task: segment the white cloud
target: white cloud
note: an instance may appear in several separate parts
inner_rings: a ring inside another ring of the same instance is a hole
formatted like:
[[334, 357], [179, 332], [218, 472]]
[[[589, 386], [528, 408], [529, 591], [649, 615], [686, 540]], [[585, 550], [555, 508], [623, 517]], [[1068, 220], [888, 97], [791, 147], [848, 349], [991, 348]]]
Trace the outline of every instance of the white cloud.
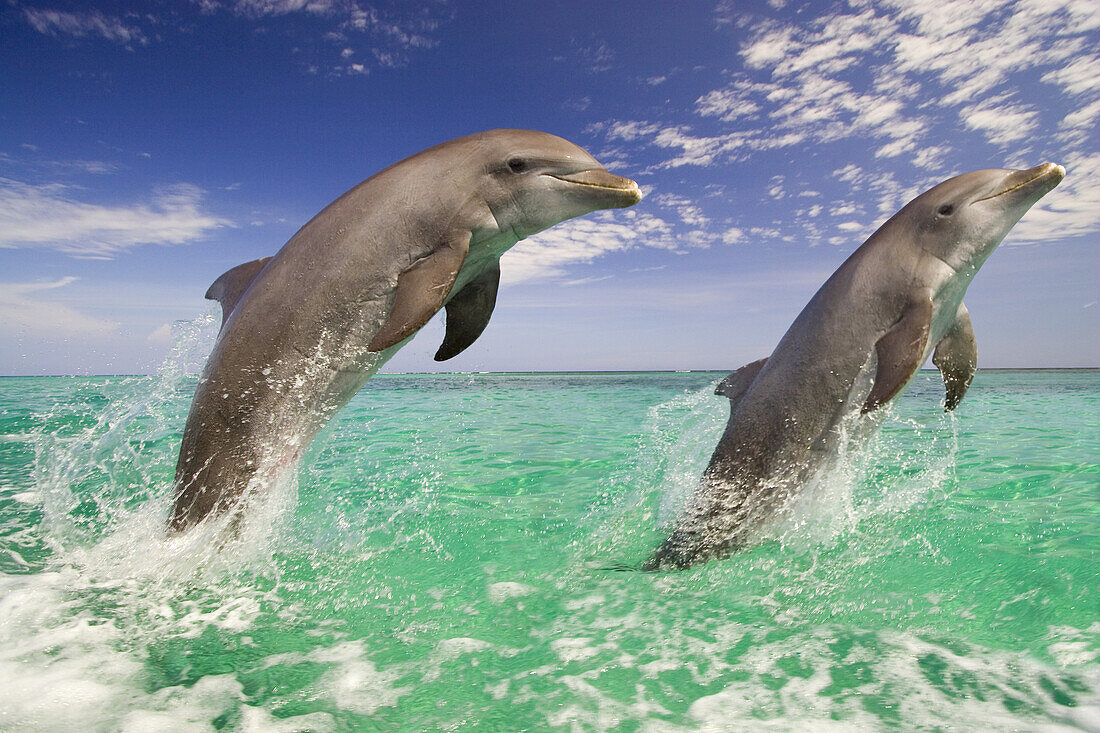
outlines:
[[[718, 10], [719, 26], [737, 37], [739, 63], [724, 71], [726, 82], [695, 97], [695, 120], [605, 122], [592, 130], [659, 156], [641, 171], [647, 173], [687, 166], [712, 167], [752, 164], [761, 152], [784, 149], [813, 160], [841, 154], [853, 164], [834, 175], [850, 185], [860, 208], [845, 217], [829, 209], [803, 209], [776, 222], [783, 236], [819, 241], [848, 240], [856, 225], [868, 231], [919, 192], [960, 171], [957, 153], [1008, 166], [1029, 167], [1051, 148], [1067, 159], [1090, 160], [1096, 156], [1096, 125], [1100, 115], [1100, 4], [1083, 0], [848, 0], [844, 3], [807, 5], [794, 18], [786, 12], [767, 18], [767, 11], [741, 12], [739, 3], [723, 1]], [[1089, 175], [1079, 165], [1056, 193], [1065, 226], [1058, 230], [1063, 237], [1085, 231], [1094, 200], [1089, 188], [1070, 183], [1074, 176]], [[799, 195], [801, 187], [816, 187], [812, 167], [797, 176], [756, 187], [754, 194], [766, 210], [772, 200]], [[1044, 221], [1039, 213], [1028, 220]]]
[[589, 216], [566, 221], [520, 242], [504, 255], [501, 264], [502, 279], [508, 284], [535, 279], [564, 276], [572, 265], [590, 263], [605, 255], [643, 247], [679, 251], [680, 245], [673, 233], [673, 228], [665, 219], [647, 213], [628, 210], [621, 212], [602, 211]]
[[615, 275], [607, 275], [603, 276], [595, 276], [563, 281], [560, 285], [569, 287], [606, 281], [612, 279]]
[[157, 345], [170, 345], [174, 341], [171, 330], [171, 326], [168, 322], [159, 326], [146, 336], [146, 342]]
[[[1081, 129], [1094, 128], [1100, 118], [1100, 99], [1088, 105], [1080, 108], [1066, 115], [1063, 120], [1060, 126], [1072, 129]], [[1097, 85], [1100, 86], [1100, 80]]]
[[722, 235], [722, 241], [727, 244], [735, 244], [744, 240], [745, 235], [742, 229], [735, 227], [729, 227]]
[[676, 211], [682, 222], [689, 226], [696, 227], [704, 227], [709, 223], [709, 219], [703, 213], [702, 208], [691, 199], [673, 194], [666, 194], [654, 195], [651, 200], [661, 206], [670, 208]]
[[768, 196], [776, 200], [785, 198], [787, 194], [784, 186], [785, 180], [785, 176], [781, 175], [774, 175], [769, 181], [767, 192]]
[[[400, 67], [408, 63], [410, 51], [435, 47], [439, 43], [432, 35], [439, 27], [439, 6], [422, 3], [409, 3], [395, 6], [396, 10], [390, 12], [375, 6], [363, 6], [353, 0], [228, 0], [222, 3], [215, 0], [199, 0], [205, 12], [214, 12], [223, 9], [237, 16], [258, 19], [279, 17], [302, 13], [329, 19], [336, 25], [321, 37], [336, 45], [333, 53], [345, 62], [362, 50], [354, 46], [361, 41], [354, 36], [360, 36], [367, 46], [365, 56], [373, 57], [378, 67]], [[332, 71], [350, 75], [367, 75], [371, 68], [363, 63], [346, 64], [334, 63]]]
[[[424, 2], [392, 4], [384, 7], [364, 6], [355, 0], [192, 0], [192, 4], [206, 16], [222, 12], [259, 22], [305, 14], [322, 20], [330, 27], [315, 37], [305, 36], [307, 26], [298, 23], [289, 29], [295, 34], [295, 52], [302, 50], [301, 43], [320, 42], [329, 46], [321, 52], [333, 59], [325, 68], [337, 74], [366, 74], [370, 69], [364, 64], [347, 64], [347, 59], [356, 54], [374, 58], [377, 66], [396, 67], [406, 65], [413, 50], [432, 48], [439, 44], [434, 35], [440, 24], [440, 19], [451, 12], [443, 3]], [[40, 32], [52, 36], [97, 37], [125, 45], [150, 43], [150, 36], [158, 40], [182, 16], [178, 10], [169, 16], [157, 17], [152, 12], [128, 15], [126, 20], [97, 11], [73, 12], [28, 8], [23, 11], [24, 19]], [[317, 64], [307, 63], [302, 66], [309, 73], [316, 73]], [[152, 29], [147, 33], [141, 26]]]
[[102, 336], [115, 331], [119, 324], [90, 316], [63, 304], [34, 298], [32, 294], [64, 287], [74, 282], [77, 278], [69, 276], [53, 282], [23, 283], [0, 283], [0, 334], [15, 337], [23, 337], [29, 334], [52, 337], [87, 336]]
[[1062, 162], [1067, 170], [1066, 178], [1031, 209], [1012, 230], [1005, 240], [1010, 244], [1031, 244], [1047, 242], [1054, 238], [1065, 238], [1093, 234], [1100, 230], [1100, 151], [1085, 155], [1072, 155]]
[[[299, 12], [308, 12], [318, 14], [330, 14], [338, 4], [330, 0], [237, 0], [223, 4], [229, 7], [237, 14], [252, 17], [276, 16]], [[204, 0], [203, 5], [206, 10], [211, 10], [218, 5], [208, 0]]]
[[662, 126], [655, 123], [645, 123], [633, 121], [623, 121], [619, 122], [611, 122], [605, 126], [598, 124], [593, 126], [593, 131], [604, 128], [608, 137], [613, 140], [617, 139], [627, 141], [632, 141], [642, 137], [652, 136], [661, 130]]
[[761, 110], [759, 103], [745, 97], [746, 85], [743, 83], [733, 88], [713, 90], [702, 96], [696, 102], [696, 110], [700, 115], [718, 117], [728, 122], [744, 117], [753, 117]]
[[116, 164], [93, 160], [74, 160], [70, 161], [60, 161], [52, 164], [58, 167], [74, 169], [85, 173], [94, 174], [110, 174], [116, 172], [120, 167]]
[[134, 43], [145, 44], [147, 39], [139, 27], [124, 24], [120, 18], [107, 16], [96, 10], [85, 12], [68, 12], [52, 10], [32, 9], [26, 8], [23, 15], [33, 28], [41, 33], [52, 36], [65, 35], [76, 37], [98, 36], [115, 43], [126, 44]]
[[1094, 93], [1100, 86], [1100, 58], [1094, 56], [1078, 58], [1061, 68], [1047, 73], [1042, 77], [1043, 81], [1058, 84], [1069, 94], [1078, 95], [1090, 92]]
[[[699, 96], [695, 111], [699, 116], [736, 124], [736, 129], [701, 136], [685, 125], [669, 126], [642, 121], [628, 122], [629, 139], [643, 137], [662, 148], [682, 148], [684, 153], [657, 166], [709, 165], [753, 151], [798, 144], [803, 138], [823, 142], [865, 137], [882, 140], [873, 149], [878, 157], [920, 156], [918, 165], [935, 167], [942, 155], [919, 156], [935, 124], [952, 124], [951, 109], [965, 128], [980, 132], [993, 144], [1019, 139], [1034, 129], [1035, 116], [1026, 103], [1014, 98], [1019, 87], [1011, 83], [1017, 74], [1042, 72], [1041, 80], [1074, 96], [1095, 97], [1100, 89], [1100, 59], [1088, 30], [1100, 26], [1095, 4], [1066, 0], [1039, 2], [1032, 0], [850, 0], [849, 9], [806, 18], [788, 26], [769, 19], [749, 25], [748, 39], [739, 50], [744, 70], [734, 72], [730, 84]], [[1069, 125], [1087, 124], [1087, 119], [1070, 118]], [[1000, 89], [999, 103], [992, 105], [990, 95]]]
[[1038, 125], [1038, 114], [1037, 110], [1021, 105], [1004, 104], [1004, 98], [987, 101], [979, 105], [968, 106], [961, 110], [960, 115], [966, 127], [983, 132], [988, 141], [995, 144], [1004, 144], [1028, 138]]
[[31, 185], [0, 177], [0, 248], [30, 248], [51, 249], [86, 258], [109, 258], [124, 250], [143, 244], [184, 244], [201, 238], [216, 228], [229, 225], [227, 221], [200, 210], [202, 192], [194, 186], [183, 184], [162, 189], [153, 196], [151, 202], [119, 206], [107, 206], [82, 202], [70, 197], [68, 188], [59, 184]]
[[614, 67], [615, 53], [606, 43], [594, 40], [583, 42], [573, 39], [571, 43], [571, 54], [555, 56], [554, 61], [562, 62], [567, 60], [577, 62], [589, 72], [596, 73], [607, 71]]
[[29, 152], [18, 156], [14, 156], [4, 153], [0, 153], [0, 163], [7, 169], [31, 170], [41, 175], [56, 175], [59, 171], [65, 173], [79, 173], [95, 175], [114, 174], [122, 168], [119, 164], [99, 160], [85, 159], [55, 160], [44, 159], [34, 154], [40, 150], [38, 146], [24, 143], [20, 145], [21, 149]]
[[749, 68], [760, 68], [777, 63], [788, 55], [797, 46], [792, 38], [793, 29], [787, 28], [768, 33], [742, 49], [741, 54]]

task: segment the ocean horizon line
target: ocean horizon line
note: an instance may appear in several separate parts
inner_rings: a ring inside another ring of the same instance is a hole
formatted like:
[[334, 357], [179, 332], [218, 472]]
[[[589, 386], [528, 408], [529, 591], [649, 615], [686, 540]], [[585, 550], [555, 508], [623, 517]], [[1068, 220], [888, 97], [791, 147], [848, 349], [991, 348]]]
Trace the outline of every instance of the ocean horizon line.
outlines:
[[[616, 374], [687, 374], [730, 373], [730, 367], [716, 369], [686, 369], [682, 370], [656, 369], [586, 370], [520, 370], [412, 372], [378, 372], [370, 378], [412, 376], [477, 376], [581, 374], [585, 375]], [[12, 374], [0, 374], [0, 379], [41, 378], [96, 378], [151, 377], [157, 376], [156, 371], [142, 373], [102, 373], [86, 374], [64, 373]], [[1100, 366], [1075, 366], [1071, 367], [978, 367], [977, 372], [1051, 372], [1100, 371]], [[933, 373], [938, 372], [936, 368], [925, 368], [918, 371]], [[198, 378], [199, 373], [185, 375], [190, 378]]]

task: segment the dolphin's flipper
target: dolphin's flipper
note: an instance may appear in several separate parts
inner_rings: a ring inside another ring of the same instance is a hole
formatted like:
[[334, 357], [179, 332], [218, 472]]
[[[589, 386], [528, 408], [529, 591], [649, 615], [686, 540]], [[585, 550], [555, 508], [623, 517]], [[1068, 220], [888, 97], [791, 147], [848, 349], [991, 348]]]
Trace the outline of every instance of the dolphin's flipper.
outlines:
[[483, 271], [479, 276], [464, 286], [460, 292], [456, 293], [446, 305], [446, 329], [445, 338], [434, 357], [435, 361], [443, 361], [453, 358], [470, 346], [486, 328], [494, 308], [500, 279], [499, 262]]
[[469, 236], [444, 243], [426, 256], [415, 261], [399, 275], [392, 307], [386, 320], [367, 347], [369, 351], [378, 352], [397, 344], [415, 333], [441, 308], [457, 277], [469, 248]]
[[715, 394], [728, 397], [731, 402], [731, 408], [736, 405], [742, 396], [747, 390], [767, 360], [767, 357], [746, 365], [735, 371], [722, 380], [716, 388]]
[[940, 371], [946, 387], [945, 411], [951, 411], [958, 405], [965, 394], [975, 374], [977, 359], [977, 347], [970, 316], [964, 304], [960, 304], [957, 317], [954, 325], [937, 345], [932, 359], [933, 363]]
[[263, 257], [237, 266], [220, 275], [208, 289], [204, 297], [210, 300], [215, 300], [221, 303], [223, 314], [222, 325], [224, 325], [236, 304], [251, 283], [272, 257]]
[[876, 409], [897, 395], [921, 365], [927, 344], [933, 312], [933, 302], [929, 293], [911, 303], [902, 316], [876, 343], [877, 367], [874, 383], [861, 412], [865, 414]]

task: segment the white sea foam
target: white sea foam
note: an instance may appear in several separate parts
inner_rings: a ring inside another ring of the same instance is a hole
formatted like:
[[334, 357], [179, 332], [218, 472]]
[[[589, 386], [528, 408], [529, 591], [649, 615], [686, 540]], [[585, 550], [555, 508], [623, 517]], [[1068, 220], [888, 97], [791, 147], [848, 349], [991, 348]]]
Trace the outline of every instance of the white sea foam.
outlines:
[[[777, 635], [738, 624], [725, 624], [722, 634], [706, 627], [690, 630], [680, 625], [648, 629], [664, 642], [639, 657], [617, 653], [602, 643], [604, 657], [584, 656], [589, 666], [579, 673], [549, 672], [557, 691], [544, 691], [547, 725], [569, 725], [581, 730], [606, 730], [613, 718], [643, 721], [642, 729], [667, 731], [702, 730], [790, 731], [809, 730], [879, 730], [891, 719], [909, 729], [933, 729], [946, 723], [961, 729], [1034, 730], [1054, 733], [1099, 729], [1100, 673], [1088, 667], [1071, 668], [1078, 679], [1071, 687], [1061, 680], [1068, 672], [1021, 654], [971, 647], [966, 655], [906, 631], [853, 632], [844, 628], [817, 627], [807, 632]], [[693, 684], [710, 691], [693, 699], [684, 719], [668, 712], [668, 701], [692, 694], [687, 686], [672, 690], [661, 681], [667, 674], [689, 672]], [[632, 703], [620, 693], [609, 693], [602, 674], [613, 670], [620, 679], [627, 669], [636, 673]], [[743, 640], [752, 640], [746, 652], [731, 660], [728, 652]], [[855, 639], [847, 653], [838, 658], [835, 645], [842, 639]], [[576, 619], [577, 628], [591, 628], [593, 618]], [[522, 688], [524, 675], [513, 676], [510, 689]], [[635, 627], [629, 618], [615, 619], [623, 627]], [[1009, 709], [1004, 700], [1013, 700], [1023, 709]], [[608, 665], [606, 653], [615, 656], [615, 665]], [[587, 639], [577, 648], [592, 649]], [[563, 665], [578, 660], [563, 657]]]
[[496, 604], [500, 604], [509, 599], [523, 597], [536, 591], [533, 587], [517, 582], [505, 581], [491, 584], [488, 589], [488, 594], [491, 601]]
[[398, 672], [390, 670], [379, 671], [370, 660], [356, 658], [339, 660], [329, 671], [324, 674], [317, 684], [318, 694], [331, 699], [338, 709], [361, 715], [373, 715], [379, 708], [395, 706], [402, 696], [407, 694], [412, 690], [407, 686], [398, 686], [394, 683], [401, 676]]
[[[86, 585], [73, 569], [22, 576], [0, 576], [0, 719], [4, 730], [67, 731], [75, 730], [170, 731], [210, 731], [212, 720], [228, 713], [241, 718], [238, 730], [334, 730], [331, 716], [317, 714], [276, 721], [269, 713], [246, 707], [240, 683], [231, 675], [207, 676], [190, 686], [172, 686], [146, 693], [142, 649], [153, 639], [140, 637], [144, 629], [104, 618], [86, 605], [74, 590]], [[233, 615], [224, 609], [210, 614], [215, 621]], [[162, 624], [156, 632], [157, 638], [174, 630]], [[185, 636], [192, 620], [184, 618], [181, 635]]]

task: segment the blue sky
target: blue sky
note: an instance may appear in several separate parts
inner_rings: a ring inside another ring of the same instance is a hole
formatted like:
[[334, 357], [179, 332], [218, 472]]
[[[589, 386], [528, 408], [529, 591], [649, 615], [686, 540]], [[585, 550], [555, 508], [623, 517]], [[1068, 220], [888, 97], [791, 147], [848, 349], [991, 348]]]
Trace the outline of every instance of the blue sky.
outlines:
[[[0, 374], [127, 373], [155, 371], [177, 343], [173, 329], [217, 308], [201, 297], [214, 278], [236, 264], [275, 252], [304, 222], [344, 191], [392, 162], [448, 138], [496, 127], [540, 128], [579, 143], [614, 172], [636, 178], [648, 195], [638, 207], [579, 218], [520, 243], [502, 259], [503, 285], [492, 323], [477, 344], [442, 368], [454, 370], [732, 369], [767, 354], [818, 286], [879, 224], [914, 195], [948, 176], [978, 168], [1063, 163], [1068, 178], [1024, 218], [979, 274], [967, 295], [983, 367], [1100, 366], [1100, 5], [1093, 0], [905, 0], [836, 2], [370, 2], [366, 0], [216, 0], [103, 3], [11, 0], [0, 12]], [[443, 328], [438, 317], [387, 366], [387, 371], [430, 371]]]

